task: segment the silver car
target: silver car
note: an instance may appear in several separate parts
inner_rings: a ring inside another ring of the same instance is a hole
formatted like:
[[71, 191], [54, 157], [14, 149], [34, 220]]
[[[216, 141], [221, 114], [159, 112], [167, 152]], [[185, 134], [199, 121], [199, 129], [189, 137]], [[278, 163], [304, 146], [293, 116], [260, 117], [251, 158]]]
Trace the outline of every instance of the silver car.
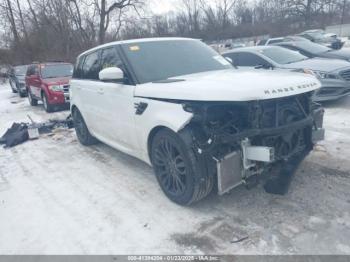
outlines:
[[350, 94], [350, 63], [343, 60], [319, 58], [314, 58], [310, 59], [298, 52], [289, 50], [278, 46], [257, 46], [255, 47], [240, 48], [225, 53], [222, 55], [233, 61], [233, 65], [240, 67], [252, 67], [258, 69], [278, 69], [294, 71], [304, 73], [312, 74], [318, 77], [322, 84], [322, 87], [314, 95], [314, 101], [320, 101], [335, 100]]

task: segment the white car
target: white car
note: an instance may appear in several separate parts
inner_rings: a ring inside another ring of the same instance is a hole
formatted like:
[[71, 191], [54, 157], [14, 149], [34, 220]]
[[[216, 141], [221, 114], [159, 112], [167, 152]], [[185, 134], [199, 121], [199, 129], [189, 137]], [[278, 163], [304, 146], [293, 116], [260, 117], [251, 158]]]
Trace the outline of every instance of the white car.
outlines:
[[312, 92], [320, 87], [320, 83], [314, 76], [297, 73], [283, 73], [263, 71], [243, 71], [235, 70], [230, 63], [217, 53], [199, 40], [180, 38], [156, 38], [124, 41], [105, 44], [85, 52], [78, 57], [71, 83], [71, 109], [78, 139], [84, 145], [91, 145], [99, 141], [152, 165], [161, 188], [169, 199], [181, 205], [188, 205], [202, 199], [215, 189], [221, 195], [240, 185], [251, 185], [262, 174], [285, 167], [296, 166], [312, 149], [315, 142], [323, 138], [324, 132], [322, 128], [323, 110], [311, 102]]

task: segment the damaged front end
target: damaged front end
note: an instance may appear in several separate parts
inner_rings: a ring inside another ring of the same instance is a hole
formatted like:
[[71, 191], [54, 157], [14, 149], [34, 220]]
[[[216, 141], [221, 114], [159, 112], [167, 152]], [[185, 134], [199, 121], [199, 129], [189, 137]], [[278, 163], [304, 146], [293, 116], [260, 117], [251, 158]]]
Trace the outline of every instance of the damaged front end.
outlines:
[[321, 106], [311, 101], [312, 92], [299, 95], [277, 99], [243, 102], [187, 102], [183, 103], [184, 110], [193, 114], [192, 120], [181, 132], [182, 136], [195, 152], [198, 159], [203, 164], [202, 176], [217, 174], [218, 192], [221, 195], [240, 185], [252, 186], [256, 184], [260, 175], [278, 172], [280, 176], [291, 176], [299, 164], [313, 148], [316, 142], [324, 139], [323, 119], [324, 111]]

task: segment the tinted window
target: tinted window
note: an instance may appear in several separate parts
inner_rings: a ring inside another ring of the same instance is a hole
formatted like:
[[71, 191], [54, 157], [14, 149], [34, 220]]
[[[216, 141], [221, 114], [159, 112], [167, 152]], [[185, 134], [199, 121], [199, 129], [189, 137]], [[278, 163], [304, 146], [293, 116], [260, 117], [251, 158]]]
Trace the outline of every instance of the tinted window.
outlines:
[[82, 78], [85, 79], [98, 80], [99, 78], [99, 72], [101, 68], [101, 66], [99, 57], [99, 53], [98, 51], [87, 55], [85, 59], [85, 61], [82, 68]]
[[68, 77], [72, 76], [73, 70], [73, 66], [70, 64], [57, 64], [55, 65], [41, 65], [41, 74], [42, 78], [46, 79], [47, 78], [67, 77]]
[[119, 67], [123, 64], [122, 63], [118, 54], [116, 48], [112, 47], [114, 48], [110, 48], [104, 49], [102, 50], [101, 59], [101, 67], [102, 69], [112, 67]]
[[75, 78], [82, 78], [82, 68], [85, 57], [80, 57], [77, 62], [76, 62], [73, 74], [74, 79]]
[[283, 42], [283, 39], [273, 39], [275, 40], [271, 40], [270, 39], [269, 44], [273, 44]]
[[140, 83], [152, 82], [156, 81], [165, 80], [169, 78], [209, 71], [231, 69], [232, 65], [220, 55], [207, 45], [197, 40], [164, 40], [160, 41], [143, 42], [132, 44], [123, 44], [122, 47]]
[[237, 57], [236, 55], [236, 59], [234, 58], [233, 57], [234, 63], [237, 67], [238, 66], [254, 67], [260, 65], [268, 65], [269, 63], [260, 57], [254, 54], [248, 53], [243, 53], [239, 53]]
[[266, 45], [267, 41], [268, 40], [263, 40], [259, 41], [257, 45], [262, 46], [262, 45]]
[[308, 59], [307, 57], [303, 55], [298, 52], [290, 50], [280, 47], [273, 47], [265, 49], [258, 51], [278, 64], [288, 64]]
[[239, 64], [239, 54], [237, 53], [227, 53], [222, 55], [225, 57], [227, 57], [231, 59], [233, 63], [233, 65], [238, 66]]

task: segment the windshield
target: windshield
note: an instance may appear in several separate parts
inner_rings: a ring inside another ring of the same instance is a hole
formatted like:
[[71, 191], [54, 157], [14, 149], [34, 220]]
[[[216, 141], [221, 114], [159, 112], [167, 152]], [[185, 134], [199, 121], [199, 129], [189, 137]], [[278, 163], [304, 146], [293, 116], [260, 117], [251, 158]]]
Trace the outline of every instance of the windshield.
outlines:
[[324, 38], [324, 34], [321, 32], [309, 32], [311, 33], [307, 33], [315, 39], [318, 39], [319, 40]]
[[298, 47], [310, 53], [315, 54], [319, 54], [331, 51], [332, 49], [329, 48], [322, 45], [316, 44], [310, 41], [302, 41], [304, 42], [299, 42], [295, 45]]
[[70, 64], [56, 64], [54, 65], [42, 65], [41, 68], [41, 72], [42, 78], [50, 78], [67, 77], [71, 77], [73, 72], [73, 66]]
[[122, 47], [140, 83], [154, 82], [164, 80], [175, 77], [191, 74], [209, 71], [229, 69], [233, 68], [231, 64], [224, 58], [207, 45], [197, 40], [166, 40], [162, 41], [145, 42], [130, 44], [123, 44]]
[[14, 72], [15, 70], [15, 75], [19, 76], [23, 76], [25, 75], [27, 70], [27, 66], [16, 66]]
[[260, 51], [261, 53], [272, 60], [278, 64], [288, 64], [308, 59], [307, 57], [302, 55], [298, 52], [279, 47], [272, 47]]

